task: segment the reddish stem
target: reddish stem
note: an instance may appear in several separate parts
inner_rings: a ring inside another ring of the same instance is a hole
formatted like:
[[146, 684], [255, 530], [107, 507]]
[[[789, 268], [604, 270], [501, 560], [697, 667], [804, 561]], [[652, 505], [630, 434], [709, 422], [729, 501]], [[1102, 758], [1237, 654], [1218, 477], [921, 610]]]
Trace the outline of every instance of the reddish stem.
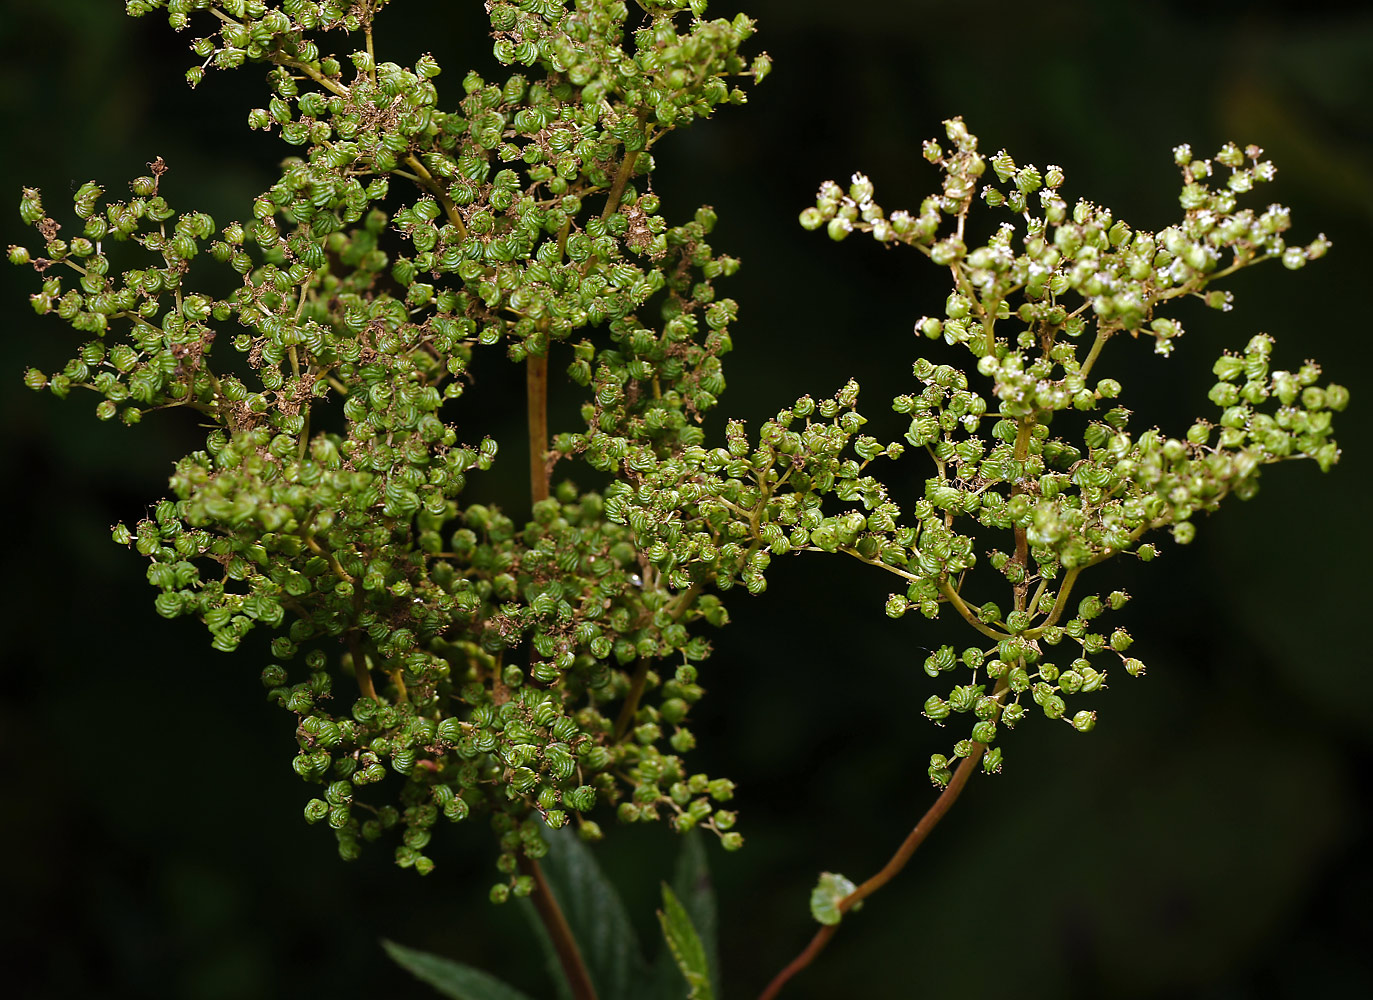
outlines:
[[530, 486], [532, 501], [536, 503], [549, 497], [549, 474], [546, 462], [548, 446], [547, 411], [547, 356], [530, 353], [527, 357], [526, 375]]
[[535, 883], [535, 890], [529, 897], [552, 941], [566, 980], [575, 1000], [597, 1000], [596, 992], [574, 936], [542, 871], [541, 867], [535, 859], [520, 855], [518, 862], [521, 872], [531, 876]]
[[[841, 914], [847, 913], [853, 906], [887, 884], [903, 869], [920, 845], [956, 801], [980, 760], [986, 748], [984, 744], [974, 744], [974, 752], [960, 763], [949, 783], [936, 801], [923, 816], [884, 868], [859, 886], [837, 905]], [[789, 980], [809, 965], [828, 943], [838, 930], [839, 924], [831, 924], [821, 928], [802, 952], [783, 968], [760, 995], [758, 1000], [774, 1000]]]

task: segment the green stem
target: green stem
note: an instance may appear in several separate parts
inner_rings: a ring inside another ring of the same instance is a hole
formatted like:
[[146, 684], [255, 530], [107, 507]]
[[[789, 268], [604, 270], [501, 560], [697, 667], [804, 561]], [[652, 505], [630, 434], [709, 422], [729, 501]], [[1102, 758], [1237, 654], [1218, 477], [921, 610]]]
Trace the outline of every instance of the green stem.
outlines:
[[404, 161], [418, 174], [420, 185], [434, 195], [439, 202], [449, 223], [455, 228], [461, 239], [467, 239], [468, 232], [458, 209], [439, 182], [438, 182], [415, 154], [407, 154]]
[[275, 54], [271, 59], [280, 65], [299, 71], [319, 85], [340, 97], [347, 98], [352, 97], [349, 88], [327, 77], [304, 62]]
[[380, 700], [375, 690], [367, 663], [365, 654], [360, 647], [355, 632], [349, 631], [347, 638], [347, 643], [353, 665], [355, 677], [359, 690], [363, 697], [376, 701]]
[[1053, 607], [1048, 617], [1042, 625], [1026, 631], [1023, 636], [1031, 640], [1039, 638], [1046, 630], [1055, 626], [1060, 619], [1064, 611], [1076, 580], [1081, 570], [1075, 567], [1066, 572]]
[[375, 11], [368, 11], [368, 18], [364, 26], [366, 49], [369, 64], [368, 79], [375, 86], [377, 81], [372, 20]]
[[632, 675], [630, 689], [621, 708], [614, 727], [612, 742], [619, 743], [628, 732], [636, 715], [644, 689], [649, 668], [649, 659], [640, 657], [633, 676]]
[[1088, 375], [1096, 362], [1106, 342], [1114, 331], [1114, 328], [1099, 328], [1097, 335], [1082, 366], [1078, 372], [1084, 380]]
[[994, 640], [999, 641], [1008, 637], [1007, 633], [998, 632], [982, 622], [961, 597], [948, 580], [944, 579], [938, 582], [939, 590], [961, 615], [967, 623], [986, 636]]
[[[639, 151], [631, 151], [626, 149], [623, 159], [615, 177], [601, 216], [602, 220], [607, 220], [618, 208], [625, 189], [634, 171], [634, 167]], [[641, 109], [638, 114], [638, 127], [642, 131], [647, 121], [647, 109]]]

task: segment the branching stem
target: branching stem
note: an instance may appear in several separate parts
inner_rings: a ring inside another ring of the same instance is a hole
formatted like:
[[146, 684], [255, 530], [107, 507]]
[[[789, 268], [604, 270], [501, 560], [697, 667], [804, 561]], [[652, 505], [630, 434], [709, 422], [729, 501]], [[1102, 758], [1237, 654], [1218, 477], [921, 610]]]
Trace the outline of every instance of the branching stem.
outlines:
[[945, 579], [938, 582], [939, 590], [961, 615], [967, 623], [986, 636], [998, 642], [1008, 637], [1007, 633], [1000, 632], [983, 623], [977, 615], [962, 599], [960, 595], [949, 580]]
[[1115, 331], [1113, 327], [1100, 327], [1087, 356], [1079, 370], [1079, 375], [1085, 380], [1097, 361], [1106, 342]]
[[403, 161], [412, 168], [417, 176], [419, 185], [433, 194], [443, 209], [448, 221], [458, 233], [460, 238], [465, 240], [468, 234], [465, 224], [457, 207], [444, 189], [418, 157], [413, 154], [408, 154]]

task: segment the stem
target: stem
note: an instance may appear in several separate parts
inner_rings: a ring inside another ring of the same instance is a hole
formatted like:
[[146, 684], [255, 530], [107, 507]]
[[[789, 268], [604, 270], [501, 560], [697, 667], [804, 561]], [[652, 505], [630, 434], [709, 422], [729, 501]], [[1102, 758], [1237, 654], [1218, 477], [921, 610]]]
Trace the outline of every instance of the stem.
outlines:
[[386, 671], [397, 691], [397, 701], [408, 701], [408, 696], [407, 687], [404, 682], [403, 675], [403, 671], [399, 668]]
[[1088, 355], [1079, 370], [1079, 374], [1084, 380], [1090, 372], [1097, 360], [1106, 341], [1115, 330], [1108, 328], [1103, 329], [1099, 327], [1099, 331], [1089, 351]]
[[549, 471], [546, 464], [546, 456], [548, 448], [547, 403], [547, 355], [527, 355], [526, 375], [530, 486], [533, 504], [549, 497]]
[[854, 905], [871, 895], [891, 881], [906, 865], [917, 849], [956, 801], [979, 763], [986, 748], [986, 744], [974, 744], [974, 752], [960, 763], [949, 783], [939, 797], [917, 824], [897, 851], [882, 870], [862, 884], [839, 904], [840, 913], [847, 912]]
[[[961, 762], [944, 791], [920, 820], [884, 868], [857, 888], [837, 905], [841, 914], [848, 912], [852, 907], [890, 882], [905, 866], [918, 848], [959, 797], [986, 749], [984, 744], [975, 743], [973, 753]], [[774, 1000], [789, 980], [809, 965], [828, 943], [838, 930], [838, 923], [820, 928], [803, 951], [782, 970], [759, 996], [758, 1000]]]
[[344, 570], [334, 554], [323, 549], [314, 538], [308, 535], [302, 535], [305, 544], [311, 551], [327, 560], [331, 570], [337, 578], [351, 584], [355, 582], [350, 574]]
[[349, 632], [347, 640], [350, 654], [353, 664], [355, 677], [361, 694], [370, 700], [379, 701], [368, 669], [364, 652], [360, 649], [355, 633]]
[[631, 681], [631, 685], [616, 721], [614, 729], [613, 743], [621, 742], [634, 720], [643, 692], [650, 663], [647, 658], [640, 658]]
[[830, 924], [822, 927], [813, 937], [805, 949], [777, 974], [760, 996], [758, 1000], [773, 1000], [791, 978], [807, 967], [824, 948], [838, 930], [838, 924]]
[[1028, 630], [1023, 634], [1030, 639], [1037, 639], [1048, 629], [1054, 627], [1063, 614], [1081, 568], [1074, 567], [1066, 572], [1053, 607], [1047, 619], [1040, 625], [1033, 629]]
[[372, 19], [375, 15], [375, 11], [368, 11], [368, 19], [364, 27], [369, 69], [368, 76], [371, 83], [375, 85], [377, 81], [372, 23]]
[[321, 86], [340, 97], [349, 98], [351, 94], [350, 89], [325, 76], [306, 63], [276, 54], [271, 57], [273, 62], [299, 71]]
[[[1036, 423], [1034, 413], [1021, 420], [1014, 447], [1014, 458], [1021, 467], [1019, 473], [1023, 477], [1023, 465], [1028, 459], [1032, 430]], [[1020, 566], [1024, 575], [1029, 574], [1029, 556], [1026, 529], [1017, 525], [1014, 529], [1016, 548], [1014, 559]], [[1014, 605], [1016, 611], [1024, 610], [1026, 593], [1028, 588], [1022, 575], [1022, 582], [1013, 585]], [[1012, 496], [1026, 492], [1019, 480], [1012, 490]]]
[[[649, 658], [640, 658], [631, 680], [631, 685], [617, 718], [613, 731], [612, 743], [618, 743], [623, 740], [632, 725], [643, 694], [650, 663]], [[703, 588], [702, 581], [696, 581], [688, 588], [677, 595], [664, 609], [673, 622], [679, 621], [693, 605]], [[652, 617], [645, 609], [644, 615], [646, 620]]]
[[467, 239], [468, 232], [459, 211], [440, 183], [433, 176], [416, 155], [412, 154], [407, 155], [404, 162], [411, 166], [419, 178], [420, 185], [433, 194], [440, 204], [450, 224], [454, 226], [461, 239]]
[[[602, 220], [607, 220], [618, 209], [622, 195], [633, 173], [639, 151], [631, 151], [626, 149], [625, 154], [607, 197], [607, 201], [601, 216]], [[647, 120], [647, 109], [640, 111], [638, 115], [639, 128], [643, 129]]]
[[568, 985], [575, 1000], [597, 1000], [597, 995], [573, 934], [537, 861], [521, 854], [517, 862], [521, 872], [532, 877], [535, 884], [535, 890], [529, 897], [552, 941]]
[[967, 623], [986, 636], [997, 641], [1008, 637], [1008, 633], [999, 632], [985, 624], [980, 619], [962, 599], [958, 592], [948, 580], [944, 579], [938, 582], [939, 590], [961, 615]]

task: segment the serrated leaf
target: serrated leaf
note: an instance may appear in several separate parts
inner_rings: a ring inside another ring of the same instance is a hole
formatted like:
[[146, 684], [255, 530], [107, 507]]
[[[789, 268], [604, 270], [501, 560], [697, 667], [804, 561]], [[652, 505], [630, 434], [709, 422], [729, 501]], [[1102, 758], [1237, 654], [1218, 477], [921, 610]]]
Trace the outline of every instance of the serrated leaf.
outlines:
[[855, 884], [840, 874], [825, 872], [820, 875], [818, 882], [811, 894], [810, 905], [812, 916], [820, 923], [826, 925], [839, 924], [843, 915], [839, 908], [840, 902], [857, 888]]
[[[718, 922], [716, 901], [703, 838], [699, 831], [693, 830], [683, 835], [672, 883], [673, 891], [686, 911], [699, 936], [706, 955], [712, 993], [718, 998], [721, 994], [718, 951]], [[681, 1000], [685, 996], [683, 979], [669, 948], [663, 947], [655, 962], [652, 995], [660, 1000]]]
[[665, 882], [662, 886], [663, 908], [658, 914], [668, 948], [688, 986], [688, 1000], [713, 1000], [710, 969], [704, 945], [687, 911], [671, 888]]
[[527, 995], [483, 971], [438, 955], [402, 946], [383, 938], [382, 946], [394, 961], [417, 978], [433, 987], [441, 994], [454, 1000], [531, 1000]]
[[542, 868], [575, 938], [600, 1000], [641, 1000], [634, 987], [647, 974], [647, 964], [620, 896], [599, 867], [592, 852], [570, 831], [545, 831], [544, 836], [549, 844], [549, 852], [541, 861]]

